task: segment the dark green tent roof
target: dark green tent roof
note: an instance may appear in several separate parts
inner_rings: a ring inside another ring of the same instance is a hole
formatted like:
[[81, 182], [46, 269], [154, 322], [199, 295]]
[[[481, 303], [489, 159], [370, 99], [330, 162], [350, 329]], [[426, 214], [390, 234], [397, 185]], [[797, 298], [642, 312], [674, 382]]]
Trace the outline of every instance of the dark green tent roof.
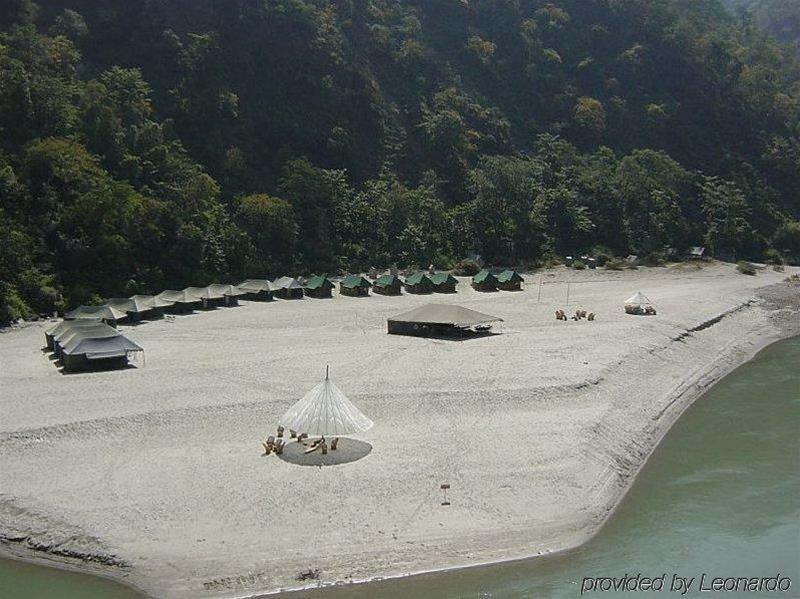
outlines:
[[523, 282], [524, 280], [522, 276], [514, 270], [506, 270], [495, 276], [500, 283], [516, 282]]
[[403, 283], [397, 276], [389, 274], [385, 274], [380, 277], [375, 281], [374, 285], [378, 287], [387, 287], [392, 285], [396, 283]]
[[478, 283], [489, 282], [487, 283], [497, 282], [497, 278], [490, 271], [486, 270], [482, 270], [473, 277], [473, 282]]
[[313, 290], [323, 288], [333, 288], [334, 284], [328, 279], [326, 275], [320, 275], [318, 276], [314, 276], [308, 279], [305, 286], [307, 290], [308, 289]]
[[364, 277], [360, 275], [348, 275], [341, 281], [340, 285], [346, 288], [367, 287], [371, 287], [373, 284]]
[[430, 278], [424, 271], [419, 271], [407, 276], [405, 280], [405, 284], [411, 286], [417, 285], [421, 283], [426, 279], [431, 282]]
[[458, 282], [456, 278], [452, 274], [445, 272], [438, 272], [430, 276], [431, 281], [436, 285], [439, 285], [448, 283], [457, 284]]

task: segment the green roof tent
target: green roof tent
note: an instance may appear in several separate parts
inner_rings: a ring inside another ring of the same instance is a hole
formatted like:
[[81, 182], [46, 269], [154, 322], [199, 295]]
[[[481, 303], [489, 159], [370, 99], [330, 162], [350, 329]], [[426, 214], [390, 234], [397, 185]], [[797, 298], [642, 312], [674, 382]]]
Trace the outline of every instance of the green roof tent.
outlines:
[[407, 292], [415, 294], [425, 294], [432, 293], [434, 289], [434, 285], [430, 277], [423, 271], [419, 271], [407, 276], [404, 284]]
[[369, 296], [369, 290], [372, 286], [372, 283], [364, 277], [360, 275], [347, 275], [340, 283], [340, 293], [349, 296]]
[[373, 283], [373, 292], [383, 295], [401, 295], [402, 291], [402, 286], [403, 284], [399, 277], [391, 274], [385, 274], [380, 277]]
[[317, 298], [328, 298], [332, 297], [332, 292], [334, 285], [332, 281], [325, 275], [318, 275], [310, 277], [305, 285], [304, 290], [306, 296]]
[[434, 291], [440, 293], [455, 293], [456, 291], [457, 279], [452, 274], [445, 272], [437, 272], [429, 277], [434, 285]]
[[505, 270], [496, 275], [498, 282], [498, 286], [500, 289], [512, 291], [518, 291], [522, 289], [521, 285], [524, 281], [523, 277], [515, 270]]
[[472, 278], [472, 287], [479, 291], [497, 291], [498, 282], [497, 278], [488, 270], [482, 270]]

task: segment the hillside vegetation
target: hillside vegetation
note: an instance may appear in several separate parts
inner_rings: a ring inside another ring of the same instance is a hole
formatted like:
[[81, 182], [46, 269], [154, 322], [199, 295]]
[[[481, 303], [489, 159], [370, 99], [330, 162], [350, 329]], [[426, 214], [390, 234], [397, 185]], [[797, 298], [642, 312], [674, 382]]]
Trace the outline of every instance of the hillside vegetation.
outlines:
[[0, 26], [0, 322], [102, 297], [293, 272], [329, 272], [396, 263], [447, 266], [476, 250], [492, 264], [534, 263], [551, 255], [589, 251], [659, 257], [665, 246], [706, 245], [714, 255], [737, 260], [800, 260], [800, 65], [791, 47], [776, 44], [748, 19], [729, 12], [718, 0], [108, 0], [6, 0]]

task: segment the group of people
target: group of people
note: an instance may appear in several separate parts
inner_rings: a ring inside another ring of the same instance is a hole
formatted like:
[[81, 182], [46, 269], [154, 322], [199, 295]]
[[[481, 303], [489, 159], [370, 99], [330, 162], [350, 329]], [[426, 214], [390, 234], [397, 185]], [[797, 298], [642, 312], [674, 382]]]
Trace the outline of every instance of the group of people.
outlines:
[[566, 321], [570, 319], [578, 321], [585, 318], [589, 321], [595, 321], [595, 314], [592, 312], [587, 313], [587, 311], [583, 310], [577, 310], [573, 316], [569, 317], [566, 314], [563, 310], [560, 309], [555, 312], [556, 320]]

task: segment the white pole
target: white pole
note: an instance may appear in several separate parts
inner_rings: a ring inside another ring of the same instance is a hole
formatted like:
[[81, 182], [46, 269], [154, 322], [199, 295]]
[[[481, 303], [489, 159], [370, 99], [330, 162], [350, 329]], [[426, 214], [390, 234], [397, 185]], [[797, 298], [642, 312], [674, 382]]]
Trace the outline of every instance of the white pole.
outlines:
[[566, 302], [567, 306], [569, 304], [570, 286], [570, 282], [567, 282]]

